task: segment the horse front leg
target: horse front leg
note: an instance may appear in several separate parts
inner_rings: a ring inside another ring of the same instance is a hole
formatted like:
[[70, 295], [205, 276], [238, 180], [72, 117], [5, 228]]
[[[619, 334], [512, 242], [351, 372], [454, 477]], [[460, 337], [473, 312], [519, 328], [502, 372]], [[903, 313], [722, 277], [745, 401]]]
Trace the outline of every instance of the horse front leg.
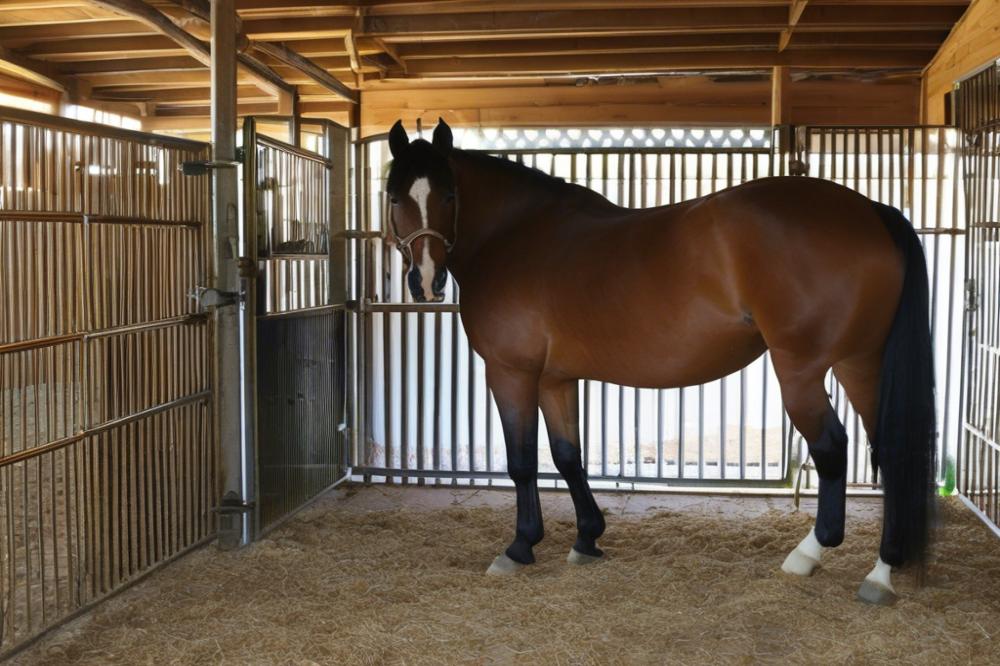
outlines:
[[497, 363], [487, 363], [486, 376], [498, 407], [506, 444], [508, 474], [515, 484], [517, 505], [517, 519], [515, 537], [504, 553], [496, 557], [486, 573], [493, 575], [511, 574], [526, 565], [534, 562], [533, 548], [544, 536], [537, 480], [538, 457], [537, 448], [538, 424], [538, 374], [510, 368]]
[[602, 557], [604, 553], [596, 546], [596, 540], [604, 533], [605, 521], [591, 491], [581, 457], [579, 423], [579, 384], [577, 380], [542, 381], [540, 396], [540, 405], [548, 429], [552, 459], [567, 485], [574, 504], [578, 533], [576, 541], [569, 553], [567, 561], [574, 564], [583, 564], [595, 561]]

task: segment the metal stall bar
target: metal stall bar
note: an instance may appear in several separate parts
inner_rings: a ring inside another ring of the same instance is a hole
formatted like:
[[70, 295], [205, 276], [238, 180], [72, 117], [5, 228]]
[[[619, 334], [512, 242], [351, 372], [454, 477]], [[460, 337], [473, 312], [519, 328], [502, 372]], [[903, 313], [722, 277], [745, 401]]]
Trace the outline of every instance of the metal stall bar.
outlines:
[[208, 272], [208, 178], [181, 176], [181, 164], [208, 158], [207, 145], [5, 109], [0, 112], [0, 570], [0, 658], [214, 535], [211, 508], [217, 499], [218, 453], [213, 435], [212, 323], [186, 295]]
[[995, 62], [961, 82], [956, 95], [958, 121], [962, 131], [969, 238], [967, 257], [966, 288], [965, 381], [963, 423], [964, 436], [960, 441], [957, 469], [957, 488], [964, 502], [1000, 536], [1000, 62]]
[[[828, 179], [852, 188], [873, 199], [899, 208], [914, 226], [923, 244], [928, 264], [931, 299], [931, 325], [935, 351], [939, 424], [939, 455], [942, 475], [948, 459], [955, 460], [961, 436], [959, 394], [954, 387], [961, 381], [962, 369], [961, 349], [950, 343], [961, 336], [963, 303], [955, 295], [955, 275], [963, 275], [966, 240], [963, 205], [960, 140], [955, 128], [934, 126], [834, 127], [813, 126], [800, 129], [799, 151], [810, 175]], [[872, 472], [865, 434], [859, 417], [831, 373], [828, 380], [833, 403], [850, 436], [848, 455], [849, 483], [858, 486], [872, 486]], [[805, 487], [814, 487], [818, 481], [811, 467], [806, 467]], [[798, 442], [799, 456], [806, 457], [805, 442]]]

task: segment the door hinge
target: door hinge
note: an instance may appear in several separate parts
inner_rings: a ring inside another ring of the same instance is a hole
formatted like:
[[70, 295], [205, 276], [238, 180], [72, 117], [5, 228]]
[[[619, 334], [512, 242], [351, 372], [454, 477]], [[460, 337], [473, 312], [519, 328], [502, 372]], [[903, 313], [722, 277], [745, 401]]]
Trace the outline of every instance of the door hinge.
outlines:
[[965, 308], [967, 312], [975, 312], [978, 308], [978, 291], [977, 291], [975, 279], [971, 278], [966, 280]]

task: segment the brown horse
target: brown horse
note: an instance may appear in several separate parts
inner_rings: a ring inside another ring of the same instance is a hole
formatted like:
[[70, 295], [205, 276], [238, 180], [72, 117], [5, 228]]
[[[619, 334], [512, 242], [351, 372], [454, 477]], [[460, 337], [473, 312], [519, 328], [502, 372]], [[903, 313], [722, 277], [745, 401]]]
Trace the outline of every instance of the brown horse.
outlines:
[[823, 385], [830, 367], [864, 421], [883, 480], [885, 512], [880, 557], [858, 592], [866, 600], [884, 603], [894, 599], [889, 567], [923, 560], [932, 496], [935, 425], [926, 264], [918, 237], [900, 212], [828, 181], [799, 177], [765, 178], [675, 205], [639, 210], [622, 209], [592, 191], [506, 160], [454, 148], [451, 131], [442, 120], [430, 141], [410, 141], [399, 121], [390, 132], [389, 229], [403, 254], [408, 285], [416, 301], [441, 301], [448, 270], [460, 286], [462, 319], [471, 346], [483, 357], [504, 429], [509, 474], [516, 486], [517, 522], [515, 540], [491, 565], [489, 573], [508, 573], [534, 561], [533, 547], [544, 536], [537, 487], [537, 413], [540, 406], [549, 432], [553, 460], [568, 486], [576, 509], [578, 536], [568, 560], [580, 564], [603, 556], [595, 543], [606, 527], [582, 468], [579, 443], [578, 380], [584, 378], [642, 387], [668, 388], [708, 382], [740, 369], [769, 349], [789, 418], [806, 440], [820, 479], [817, 525], [785, 560], [783, 570], [808, 576], [818, 564], [823, 547], [839, 546], [844, 537], [847, 437]]

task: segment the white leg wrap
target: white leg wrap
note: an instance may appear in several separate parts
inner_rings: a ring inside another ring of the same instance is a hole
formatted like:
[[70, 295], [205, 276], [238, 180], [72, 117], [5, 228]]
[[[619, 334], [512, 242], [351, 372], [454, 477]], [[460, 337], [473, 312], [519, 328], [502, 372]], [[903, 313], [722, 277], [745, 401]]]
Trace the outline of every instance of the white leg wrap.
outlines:
[[813, 528], [806, 536], [786, 558], [781, 568], [786, 573], [802, 576], [810, 576], [819, 565], [824, 548], [817, 539]]
[[872, 571], [867, 575], [865, 580], [880, 586], [894, 593], [895, 593], [891, 583], [891, 566], [885, 563], [879, 557]]

